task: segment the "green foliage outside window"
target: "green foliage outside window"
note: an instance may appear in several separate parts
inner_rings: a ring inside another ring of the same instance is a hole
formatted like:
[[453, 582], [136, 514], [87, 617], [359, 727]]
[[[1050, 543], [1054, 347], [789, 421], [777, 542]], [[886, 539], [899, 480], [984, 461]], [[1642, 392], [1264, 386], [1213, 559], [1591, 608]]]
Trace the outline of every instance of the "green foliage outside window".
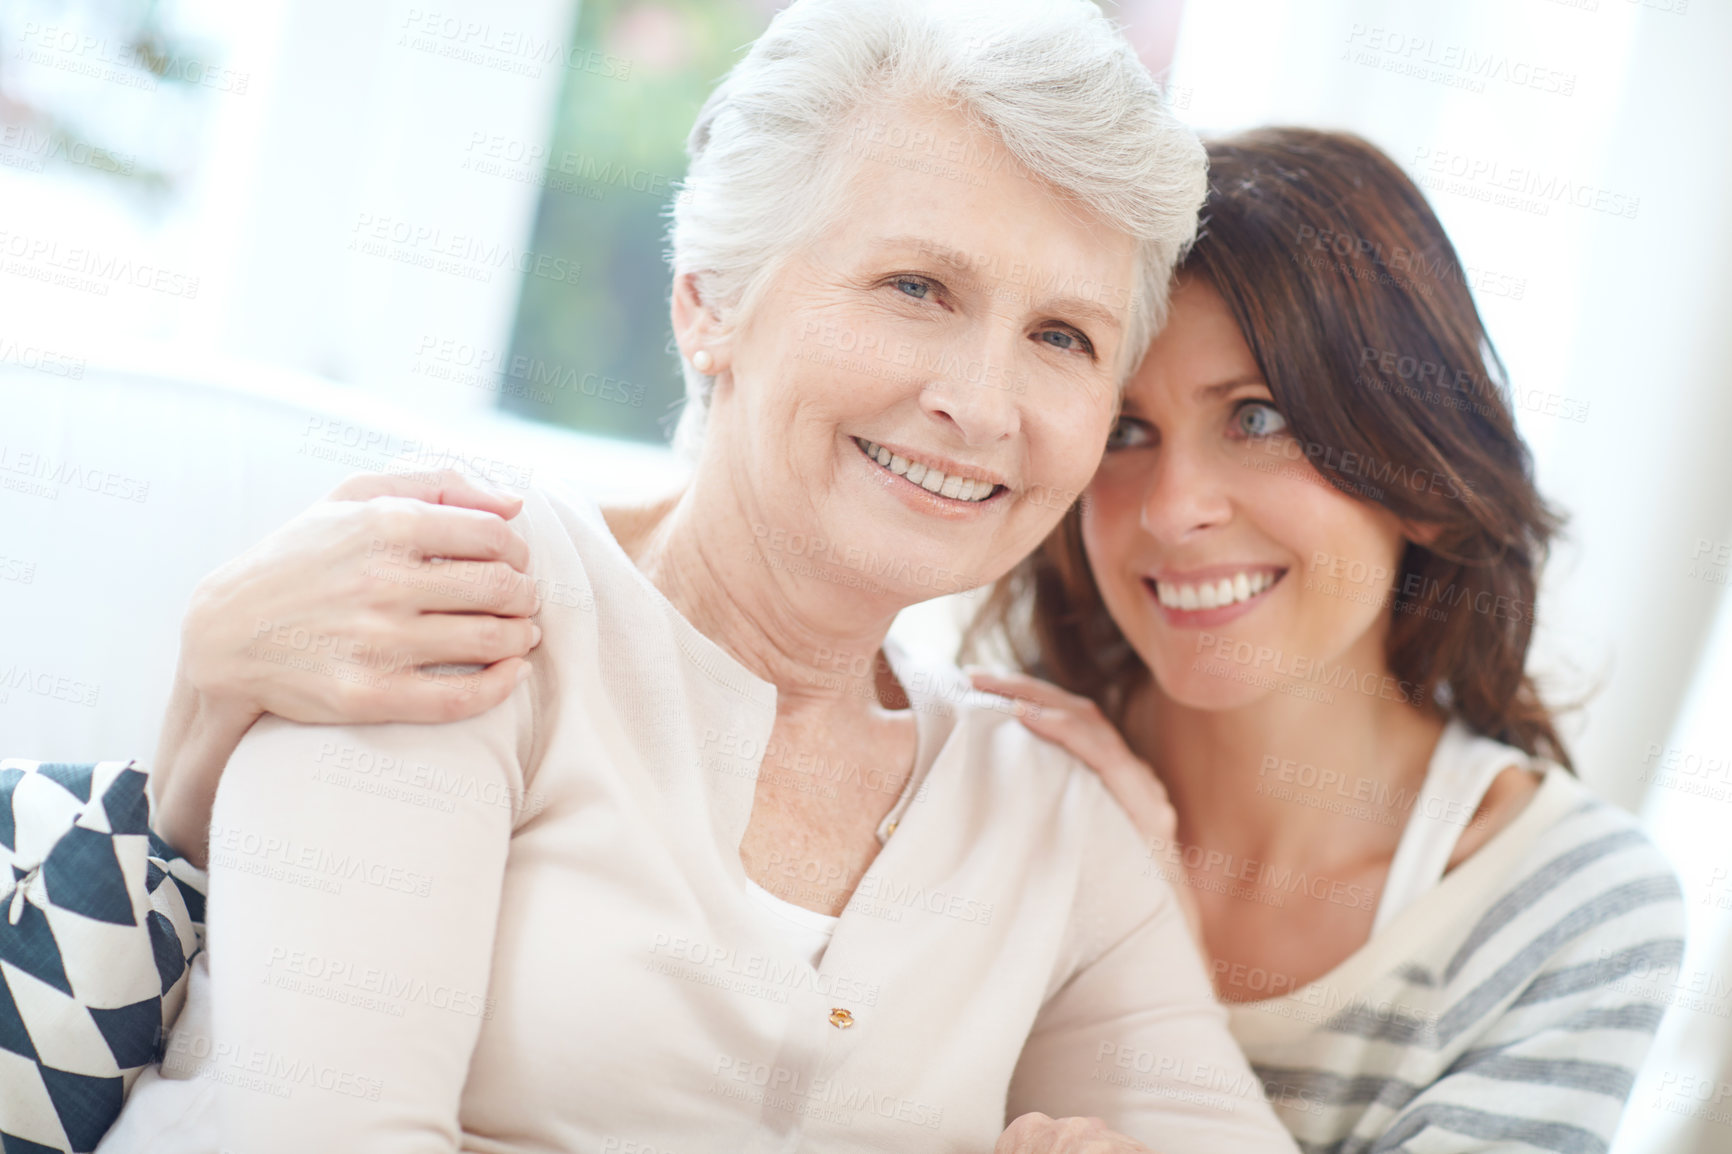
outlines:
[[668, 319], [670, 277], [665, 258], [666, 209], [685, 170], [684, 141], [699, 108], [716, 82], [767, 24], [776, 4], [756, 0], [584, 0], [548, 156], [531, 250], [579, 262], [583, 271], [573, 282], [525, 276], [507, 367], [501, 379], [501, 406], [514, 413], [614, 437], [659, 442], [667, 438], [683, 392]]

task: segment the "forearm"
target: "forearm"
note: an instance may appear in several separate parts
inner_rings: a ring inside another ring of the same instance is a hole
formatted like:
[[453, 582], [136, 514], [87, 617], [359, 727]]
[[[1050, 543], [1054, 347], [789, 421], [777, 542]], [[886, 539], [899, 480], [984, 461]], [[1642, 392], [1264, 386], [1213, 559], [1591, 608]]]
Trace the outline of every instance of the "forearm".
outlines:
[[178, 668], [147, 787], [152, 805], [152, 823], [156, 833], [190, 863], [202, 869], [207, 865], [210, 818], [217, 785], [224, 767], [240, 741], [261, 713], [238, 702], [215, 700], [197, 690]]

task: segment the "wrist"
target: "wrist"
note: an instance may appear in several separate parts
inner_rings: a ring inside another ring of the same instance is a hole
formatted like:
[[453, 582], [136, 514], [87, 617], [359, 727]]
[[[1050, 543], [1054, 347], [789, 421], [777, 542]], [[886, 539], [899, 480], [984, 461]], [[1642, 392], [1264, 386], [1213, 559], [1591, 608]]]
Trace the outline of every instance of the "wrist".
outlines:
[[201, 690], [183, 667], [177, 670], [155, 757], [146, 782], [152, 813], [152, 824], [159, 837], [198, 867], [204, 865], [210, 815], [218, 781], [231, 753], [262, 711], [240, 695]]

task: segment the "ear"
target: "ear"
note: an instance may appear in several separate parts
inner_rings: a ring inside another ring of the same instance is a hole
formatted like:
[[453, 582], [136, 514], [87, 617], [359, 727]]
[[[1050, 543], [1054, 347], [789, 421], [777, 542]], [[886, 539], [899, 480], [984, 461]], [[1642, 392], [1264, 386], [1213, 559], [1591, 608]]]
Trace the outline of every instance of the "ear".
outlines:
[[1409, 541], [1427, 548], [1432, 548], [1445, 529], [1442, 523], [1402, 521], [1402, 532]]
[[708, 352], [714, 363], [709, 372], [713, 376], [722, 374], [729, 367], [730, 335], [712, 308], [702, 299], [696, 273], [684, 272], [675, 276], [671, 308], [671, 315], [676, 345], [688, 364], [699, 350]]

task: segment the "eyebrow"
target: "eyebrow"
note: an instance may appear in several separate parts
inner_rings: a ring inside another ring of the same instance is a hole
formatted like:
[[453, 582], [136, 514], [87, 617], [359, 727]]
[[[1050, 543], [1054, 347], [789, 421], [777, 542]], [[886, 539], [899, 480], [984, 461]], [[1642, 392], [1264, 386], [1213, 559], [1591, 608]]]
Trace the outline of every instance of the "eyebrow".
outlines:
[[[1222, 381], [1195, 388], [1192, 395], [1194, 400], [1201, 403], [1217, 400], [1230, 394], [1236, 389], [1249, 385], [1258, 385], [1268, 390], [1267, 382], [1260, 373], [1246, 373]], [[1135, 415], [1140, 409], [1134, 394], [1126, 390], [1121, 400], [1121, 412]]]
[[1199, 387], [1194, 391], [1194, 398], [1200, 401], [1205, 401], [1219, 399], [1246, 385], [1258, 385], [1267, 389], [1268, 385], [1261, 373], [1254, 372], [1237, 376], [1224, 381]]
[[[912, 235], [901, 235], [883, 238], [881, 243], [890, 248], [909, 248], [935, 259], [976, 284], [987, 278], [980, 270], [976, 254], [970, 254], [930, 238]], [[1115, 331], [1122, 331], [1124, 324], [1112, 311], [1087, 298], [1068, 296], [1044, 298], [1037, 301], [1033, 294], [1037, 285], [1028, 282], [1027, 299], [1034, 310], [1092, 320]]]

